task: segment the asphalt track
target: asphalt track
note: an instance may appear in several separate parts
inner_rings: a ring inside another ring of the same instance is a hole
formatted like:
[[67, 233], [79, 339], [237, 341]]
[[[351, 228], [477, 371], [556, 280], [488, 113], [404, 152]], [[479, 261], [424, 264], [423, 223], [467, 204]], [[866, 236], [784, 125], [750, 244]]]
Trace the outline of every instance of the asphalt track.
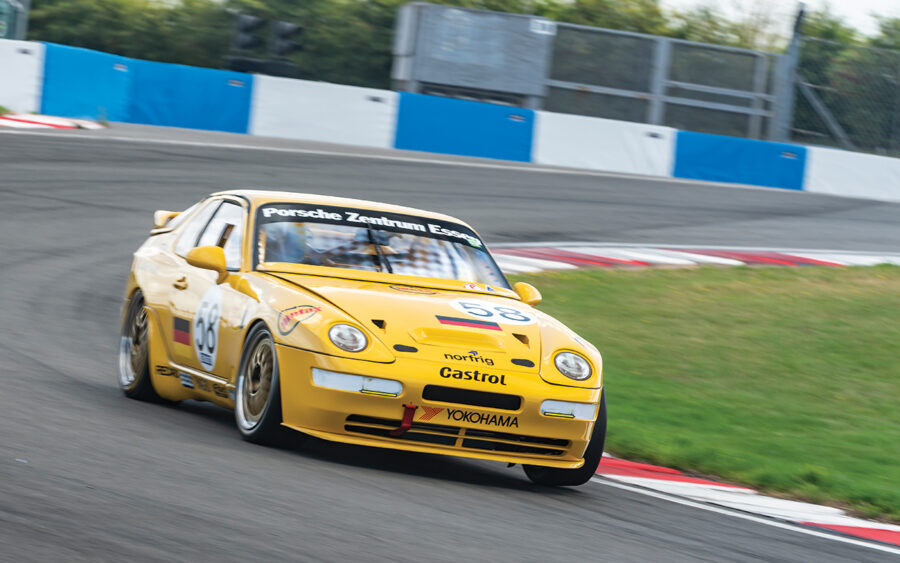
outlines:
[[[145, 237], [155, 208], [181, 209], [211, 191], [240, 186], [272, 187], [369, 198], [439, 210], [471, 220], [488, 241], [558, 240], [750, 245], [895, 251], [900, 238], [899, 205], [763, 190], [744, 190], [624, 177], [551, 172], [456, 159], [403, 155], [354, 150], [271, 141], [276, 151], [124, 141], [125, 136], [188, 141], [265, 145], [267, 141], [119, 127], [103, 133], [48, 136], [0, 133], [0, 304], [0, 561], [150, 560], [499, 561], [890, 561], [890, 554], [684, 506], [595, 483], [577, 489], [549, 490], [530, 486], [519, 467], [316, 442], [304, 448], [268, 449], [241, 442], [228, 412], [196, 402], [167, 407], [126, 400], [115, 385], [115, 352], [121, 295], [132, 252]], [[615, 429], [615, 396], [610, 394], [610, 428]]]

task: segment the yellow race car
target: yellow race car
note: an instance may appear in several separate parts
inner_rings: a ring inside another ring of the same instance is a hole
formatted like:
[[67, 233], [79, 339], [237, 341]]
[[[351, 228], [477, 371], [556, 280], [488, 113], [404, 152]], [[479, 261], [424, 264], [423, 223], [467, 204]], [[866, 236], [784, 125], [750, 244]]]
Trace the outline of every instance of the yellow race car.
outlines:
[[536, 288], [521, 282], [511, 287], [474, 229], [451, 217], [414, 209], [359, 200], [279, 192], [240, 190], [214, 194], [182, 212], [156, 211], [151, 235], [135, 254], [126, 290], [119, 354], [119, 385], [127, 397], [153, 401], [202, 400], [234, 410], [237, 427], [245, 440], [277, 444], [288, 430], [339, 442], [523, 464], [529, 479], [543, 485], [579, 485], [591, 478], [601, 458], [606, 427], [601, 355], [594, 347], [559, 322], [533, 308], [542, 298]]

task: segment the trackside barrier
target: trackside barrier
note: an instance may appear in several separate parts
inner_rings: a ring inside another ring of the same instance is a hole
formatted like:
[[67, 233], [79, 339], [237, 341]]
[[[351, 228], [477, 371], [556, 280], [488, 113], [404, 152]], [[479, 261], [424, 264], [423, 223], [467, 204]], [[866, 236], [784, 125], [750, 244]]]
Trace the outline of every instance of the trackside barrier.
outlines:
[[621, 173], [640, 174], [668, 177], [672, 174], [675, 146], [676, 130], [666, 127], [566, 114], [538, 111], [534, 137], [533, 162], [547, 165], [598, 170]]
[[132, 84], [130, 122], [134, 123], [239, 133], [247, 133], [254, 76], [244, 73], [138, 60], [132, 60], [133, 78]]
[[900, 159], [827, 148], [809, 147], [804, 190], [811, 192], [886, 201], [900, 202]]
[[397, 122], [397, 92], [342, 85], [257, 75], [253, 83], [253, 101], [250, 113], [250, 134], [264, 136], [389, 149], [394, 145], [394, 127]]
[[401, 92], [397, 119], [395, 148], [401, 149], [526, 162], [530, 162], [535, 111], [520, 108]]
[[679, 131], [677, 135], [674, 176], [680, 178], [802, 190], [803, 186], [807, 148], [802, 146], [690, 132]]
[[8, 40], [0, 40], [0, 104], [11, 111], [25, 113], [40, 111], [41, 92], [43, 79], [45, 49], [43, 44], [32, 42]]
[[41, 110], [43, 114], [66, 117], [115, 121], [130, 121], [131, 105], [132, 59], [91, 50], [53, 44], [46, 44]]

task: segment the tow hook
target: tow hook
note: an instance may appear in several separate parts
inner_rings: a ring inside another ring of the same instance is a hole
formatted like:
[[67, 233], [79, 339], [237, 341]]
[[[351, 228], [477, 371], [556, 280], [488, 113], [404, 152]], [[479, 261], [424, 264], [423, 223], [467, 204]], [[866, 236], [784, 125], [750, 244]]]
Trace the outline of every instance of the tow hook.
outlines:
[[411, 427], [415, 413], [418, 407], [416, 405], [408, 404], [404, 404], [404, 412], [400, 427], [395, 429], [390, 432], [390, 435], [394, 437], [399, 437], [406, 433]]

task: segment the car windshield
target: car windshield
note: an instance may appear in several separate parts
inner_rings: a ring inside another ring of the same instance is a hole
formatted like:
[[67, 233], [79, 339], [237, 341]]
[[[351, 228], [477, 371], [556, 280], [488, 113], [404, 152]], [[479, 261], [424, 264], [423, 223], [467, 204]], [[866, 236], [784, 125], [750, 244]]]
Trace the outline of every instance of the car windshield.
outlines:
[[508, 283], [477, 235], [465, 226], [440, 220], [395, 213], [334, 206], [278, 203], [261, 206], [257, 212], [256, 231], [256, 262], [266, 268], [268, 263], [288, 263], [360, 270], [473, 282], [507, 288]]

